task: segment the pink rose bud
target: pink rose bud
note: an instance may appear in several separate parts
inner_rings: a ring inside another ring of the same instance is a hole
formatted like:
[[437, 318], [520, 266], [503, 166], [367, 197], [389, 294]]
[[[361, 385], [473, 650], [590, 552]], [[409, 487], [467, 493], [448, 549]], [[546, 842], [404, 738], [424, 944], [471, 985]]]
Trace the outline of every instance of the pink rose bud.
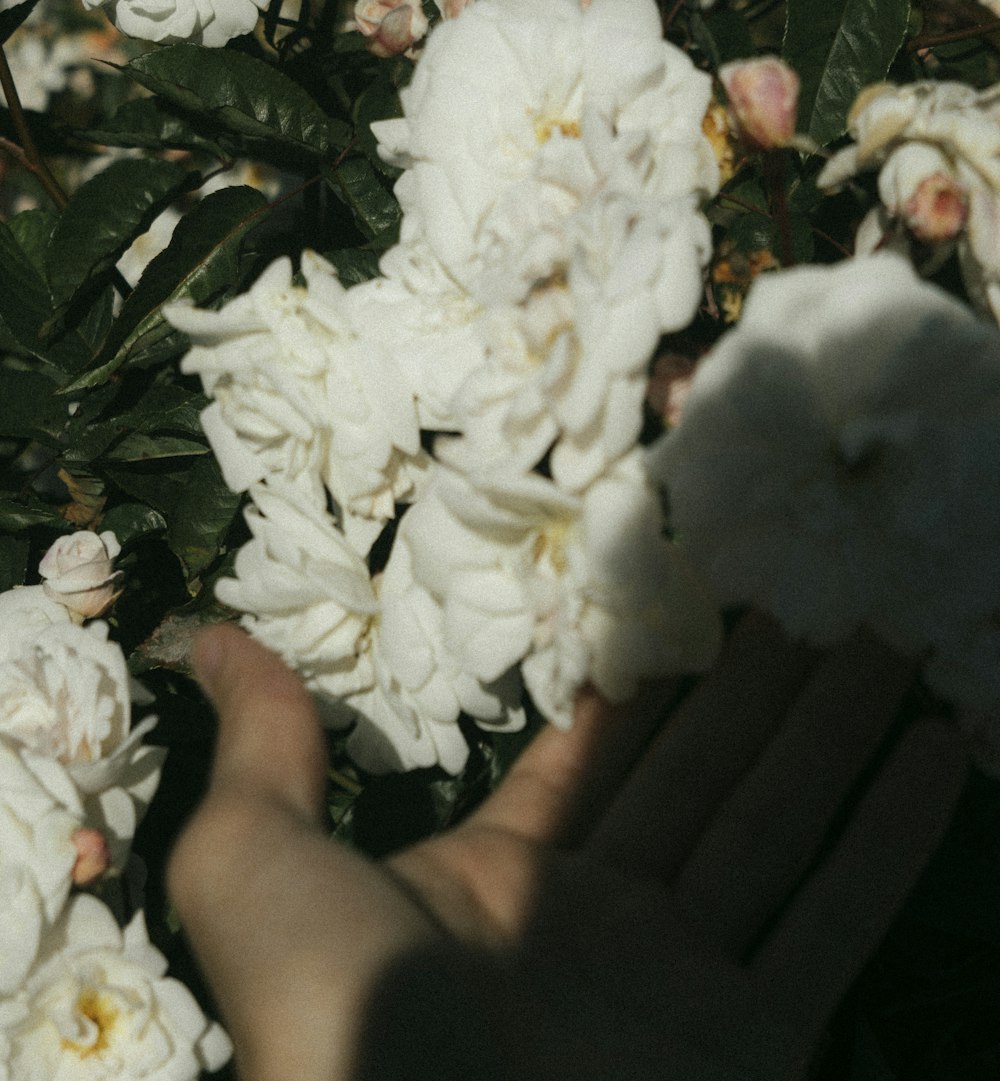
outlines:
[[368, 49], [377, 56], [388, 57], [404, 53], [426, 35], [429, 25], [419, 0], [357, 0], [354, 11], [355, 23], [358, 29], [368, 39]]
[[113, 561], [121, 549], [113, 532], [106, 531], [98, 535], [90, 531], [81, 530], [58, 539], [45, 554], [39, 566], [45, 594], [65, 606], [78, 621], [102, 615], [120, 594], [122, 574], [114, 570]]
[[968, 216], [968, 197], [965, 187], [943, 172], [934, 172], [924, 177], [902, 208], [903, 216], [907, 226], [918, 239], [931, 243], [945, 242], [954, 239], [965, 226]]
[[111, 853], [105, 837], [99, 830], [88, 827], [81, 827], [74, 832], [71, 839], [75, 847], [77, 855], [72, 872], [72, 881], [76, 886], [87, 887], [97, 881], [107, 870], [111, 862]]
[[730, 109], [743, 140], [754, 149], [767, 150], [788, 146], [794, 137], [800, 84], [798, 75], [791, 67], [777, 57], [763, 57], [726, 64], [720, 69], [719, 76], [728, 97]]

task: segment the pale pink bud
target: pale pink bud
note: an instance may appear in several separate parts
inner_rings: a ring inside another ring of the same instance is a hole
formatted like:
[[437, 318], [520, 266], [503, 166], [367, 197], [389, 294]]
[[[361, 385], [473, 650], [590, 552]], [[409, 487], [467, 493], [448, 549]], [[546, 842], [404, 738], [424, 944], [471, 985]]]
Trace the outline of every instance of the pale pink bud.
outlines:
[[113, 561], [121, 549], [113, 532], [105, 531], [99, 535], [90, 531], [82, 530], [58, 539], [45, 554], [39, 566], [45, 594], [63, 605], [80, 621], [102, 615], [120, 594], [122, 575], [114, 570]]
[[74, 832], [71, 838], [77, 854], [72, 873], [72, 881], [76, 886], [87, 887], [99, 879], [107, 870], [111, 862], [111, 853], [106, 838], [99, 830], [88, 827], [81, 827]]
[[355, 23], [359, 31], [369, 39], [368, 46], [371, 52], [380, 57], [396, 56], [405, 52], [426, 35], [429, 25], [419, 0], [357, 0], [354, 11]]
[[763, 57], [729, 63], [720, 68], [719, 77], [725, 90], [734, 119], [744, 141], [753, 148], [767, 150], [787, 146], [794, 137], [800, 84], [799, 77], [791, 67], [777, 57]]
[[923, 178], [903, 207], [903, 217], [910, 230], [918, 239], [931, 243], [945, 242], [954, 239], [965, 226], [968, 216], [968, 197], [965, 187], [943, 172], [934, 172]]

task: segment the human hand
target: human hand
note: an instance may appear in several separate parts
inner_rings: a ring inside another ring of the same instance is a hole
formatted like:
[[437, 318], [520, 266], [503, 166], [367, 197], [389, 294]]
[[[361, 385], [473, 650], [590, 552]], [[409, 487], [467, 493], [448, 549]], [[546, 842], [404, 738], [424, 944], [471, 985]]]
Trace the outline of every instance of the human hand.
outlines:
[[170, 867], [170, 891], [236, 1045], [237, 1063], [244, 1081], [418, 1081], [434, 1079], [683, 1079], [687, 1081], [779, 1081], [802, 1076], [818, 1037], [839, 999], [879, 941], [942, 834], [966, 775], [965, 750], [952, 730], [929, 720], [910, 727], [873, 779], [864, 776], [895, 717], [913, 670], [875, 642], [856, 640], [821, 660], [792, 645], [762, 617], [750, 615], [735, 629], [716, 668], [659, 724], [662, 690], [623, 710], [582, 694], [571, 731], [544, 730], [524, 752], [496, 792], [460, 826], [375, 864], [324, 836], [325, 743], [308, 696], [282, 663], [232, 626], [205, 631], [196, 646], [195, 669], [219, 712], [219, 738], [210, 790], [178, 843]]

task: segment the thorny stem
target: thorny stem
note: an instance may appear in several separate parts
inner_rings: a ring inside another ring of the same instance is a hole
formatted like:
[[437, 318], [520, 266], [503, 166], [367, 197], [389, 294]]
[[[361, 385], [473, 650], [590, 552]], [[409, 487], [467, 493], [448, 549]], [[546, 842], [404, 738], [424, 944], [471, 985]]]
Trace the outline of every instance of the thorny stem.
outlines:
[[4, 147], [10, 152], [30, 171], [35, 175], [56, 207], [61, 210], [68, 204], [68, 198], [42, 158], [32, 137], [20, 101], [4, 49], [0, 44], [0, 81], [14, 128], [20, 142], [19, 153], [15, 153], [8, 141], [4, 139]]
[[938, 34], [919, 35], [911, 40], [906, 47], [908, 52], [915, 52], [938, 45], [951, 43], [977, 37], [986, 34], [1000, 31], [1000, 19], [995, 19], [974, 26]]

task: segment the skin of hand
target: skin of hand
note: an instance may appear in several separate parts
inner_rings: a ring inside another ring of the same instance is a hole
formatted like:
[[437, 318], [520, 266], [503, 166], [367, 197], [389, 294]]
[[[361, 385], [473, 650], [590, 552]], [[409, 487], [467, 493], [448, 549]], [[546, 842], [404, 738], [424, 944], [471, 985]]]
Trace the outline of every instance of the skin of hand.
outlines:
[[219, 714], [219, 735], [210, 789], [176, 845], [168, 873], [169, 890], [234, 1042], [243, 1081], [574, 1080], [784, 1081], [804, 1076], [814, 1047], [839, 1000], [878, 943], [943, 834], [967, 773], [966, 748], [952, 729], [931, 719], [911, 724], [873, 770], [915, 669], [872, 640], [859, 638], [821, 657], [789, 642], [766, 618], [751, 613], [736, 626], [713, 670], [663, 718], [664, 688], [650, 689], [630, 707], [610, 707], [592, 692], [581, 694], [570, 731], [544, 730], [515, 763], [500, 787], [463, 824], [377, 863], [325, 835], [325, 740], [307, 692], [280, 660], [230, 625], [203, 631], [195, 645], [195, 671]]

